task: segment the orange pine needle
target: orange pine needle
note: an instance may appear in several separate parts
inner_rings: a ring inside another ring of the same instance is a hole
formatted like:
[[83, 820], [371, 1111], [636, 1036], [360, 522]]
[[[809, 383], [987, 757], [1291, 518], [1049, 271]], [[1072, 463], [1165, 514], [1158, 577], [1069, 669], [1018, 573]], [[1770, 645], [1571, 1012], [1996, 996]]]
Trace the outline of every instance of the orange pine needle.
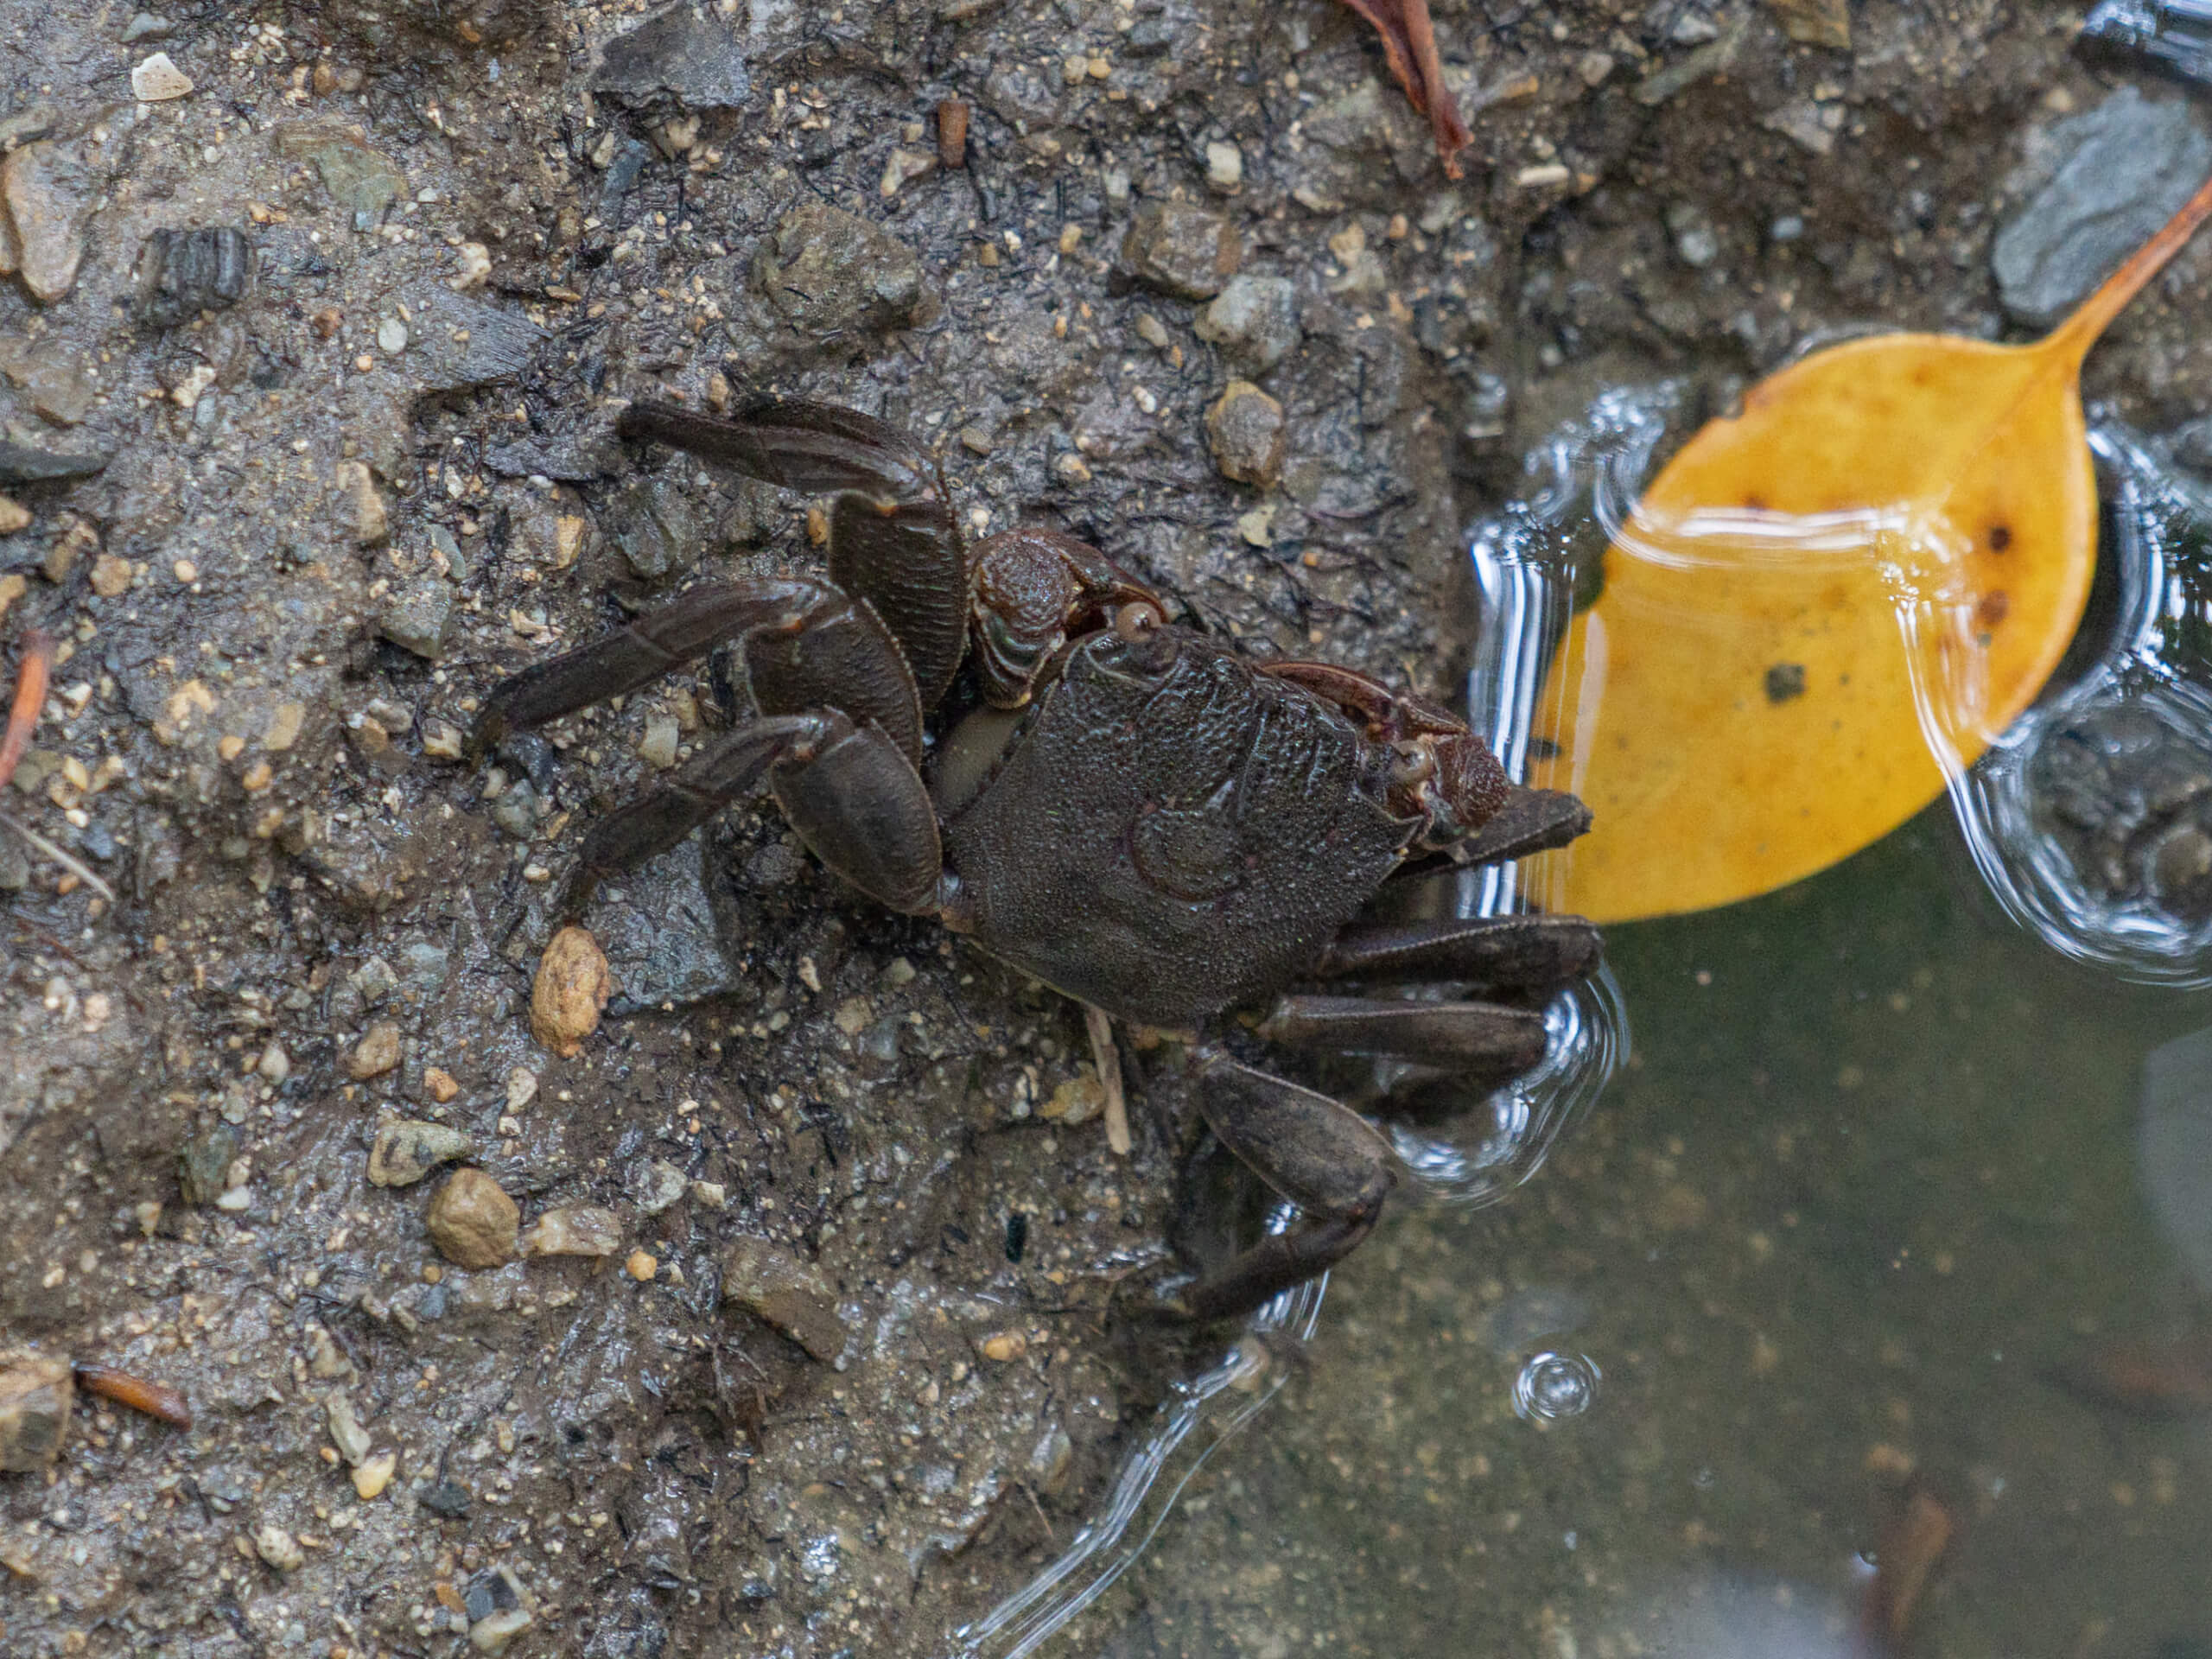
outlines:
[[0, 734], [0, 788], [7, 785], [29, 742], [31, 733], [43, 706], [55, 646], [53, 637], [35, 628], [25, 632], [16, 693], [3, 736]]
[[87, 1390], [185, 1430], [193, 1427], [193, 1414], [183, 1395], [173, 1388], [110, 1367], [95, 1363], [78, 1363], [73, 1367], [77, 1382]]

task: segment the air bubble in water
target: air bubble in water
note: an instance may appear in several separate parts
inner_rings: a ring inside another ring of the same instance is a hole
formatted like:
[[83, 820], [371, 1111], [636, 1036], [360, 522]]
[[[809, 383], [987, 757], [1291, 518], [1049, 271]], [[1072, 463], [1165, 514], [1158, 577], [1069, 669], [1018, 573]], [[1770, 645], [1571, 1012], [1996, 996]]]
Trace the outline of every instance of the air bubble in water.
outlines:
[[1580, 1415], [1593, 1403], [1602, 1375], [1598, 1365], [1586, 1356], [1570, 1356], [1548, 1351], [1535, 1356], [1522, 1367], [1513, 1385], [1515, 1411], [1523, 1419], [1535, 1421], [1552, 1421]]

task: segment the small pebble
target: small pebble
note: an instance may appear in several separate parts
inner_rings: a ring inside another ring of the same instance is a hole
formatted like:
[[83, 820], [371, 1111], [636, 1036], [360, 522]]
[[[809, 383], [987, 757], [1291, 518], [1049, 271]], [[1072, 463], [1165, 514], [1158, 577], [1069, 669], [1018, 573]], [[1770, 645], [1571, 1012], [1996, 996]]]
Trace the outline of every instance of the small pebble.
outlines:
[[130, 76], [133, 95], [141, 102], [152, 103], [175, 99], [191, 93], [194, 84], [181, 71], [165, 52], [155, 52], [131, 69]]
[[993, 1333], [983, 1338], [978, 1347], [983, 1357], [995, 1362], [1007, 1363], [1022, 1357], [1028, 1349], [1026, 1336], [1017, 1332], [1001, 1332]]
[[345, 1064], [348, 1076], [357, 1081], [366, 1081], [392, 1071], [400, 1063], [402, 1045], [400, 1028], [396, 1023], [386, 1021], [372, 1026], [350, 1052]]
[[656, 1276], [658, 1265], [657, 1257], [641, 1249], [632, 1250], [626, 1262], [626, 1270], [632, 1279], [641, 1282], [650, 1281]]
[[646, 764], [658, 769], [666, 769], [675, 766], [680, 734], [678, 722], [673, 715], [657, 715], [647, 718], [644, 734], [638, 747], [638, 755]]
[[531, 1104], [538, 1091], [538, 1080], [535, 1073], [524, 1067], [515, 1067], [507, 1076], [505, 1102], [505, 1110], [510, 1113], [519, 1112]]
[[358, 1497], [364, 1502], [374, 1500], [386, 1490], [396, 1471], [397, 1459], [395, 1452], [386, 1451], [365, 1459], [352, 1472], [352, 1480]]
[[1206, 144], [1205, 151], [1208, 184], [1214, 189], [1224, 194], [1233, 194], [1241, 188], [1243, 175], [1241, 152], [1236, 144], [1216, 140]]
[[595, 1029], [613, 988], [613, 978], [604, 955], [593, 936], [582, 926], [569, 925], [558, 931], [545, 949], [533, 987], [531, 1019], [532, 1034], [541, 1046], [563, 1058], [574, 1058], [581, 1051], [582, 1039]]
[[394, 355], [404, 350], [408, 343], [408, 332], [405, 325], [396, 317], [387, 317], [379, 322], [376, 336], [378, 347], [388, 356]]
[[253, 1548], [261, 1560], [279, 1572], [287, 1573], [296, 1571], [305, 1564], [305, 1554], [291, 1533], [272, 1523], [265, 1523], [255, 1531], [252, 1541]]
[[447, 1259], [464, 1268], [487, 1268], [499, 1266], [515, 1255], [520, 1214], [513, 1199], [489, 1176], [476, 1168], [464, 1167], [449, 1178], [434, 1198], [425, 1216], [425, 1225], [434, 1243]]
[[1192, 300], [1207, 299], [1220, 292], [1242, 263], [1244, 250], [1239, 232], [1227, 218], [1192, 205], [1148, 200], [1139, 207], [1122, 243], [1122, 256], [1131, 274], [1142, 283], [1175, 296]]
[[1206, 411], [1205, 423], [1211, 446], [1219, 471], [1233, 480], [1264, 488], [1272, 486], [1280, 474], [1287, 448], [1287, 424], [1282, 404], [1249, 381], [1231, 380], [1218, 400]]

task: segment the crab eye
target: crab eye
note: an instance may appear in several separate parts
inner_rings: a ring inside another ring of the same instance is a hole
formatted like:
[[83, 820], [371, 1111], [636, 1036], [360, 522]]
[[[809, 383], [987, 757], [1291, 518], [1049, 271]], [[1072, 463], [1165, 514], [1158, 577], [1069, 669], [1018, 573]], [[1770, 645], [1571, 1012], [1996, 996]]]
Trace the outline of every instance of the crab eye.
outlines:
[[1114, 617], [1113, 629], [1117, 637], [1128, 643], [1137, 643], [1165, 623], [1164, 616], [1155, 606], [1141, 601], [1134, 601], [1122, 607]]

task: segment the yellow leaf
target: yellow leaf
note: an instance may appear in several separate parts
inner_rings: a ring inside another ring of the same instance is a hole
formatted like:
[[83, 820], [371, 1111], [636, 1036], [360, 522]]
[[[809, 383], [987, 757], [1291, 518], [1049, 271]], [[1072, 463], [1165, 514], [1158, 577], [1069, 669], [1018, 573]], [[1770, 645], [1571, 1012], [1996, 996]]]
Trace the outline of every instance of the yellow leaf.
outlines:
[[1531, 873], [1531, 890], [1547, 906], [1611, 922], [1708, 908], [1773, 890], [1841, 861], [1916, 814], [2031, 702], [2063, 654], [2086, 603], [2096, 546], [2094, 480], [2077, 390], [2082, 357], [2114, 316], [2212, 212], [2212, 181], [2046, 340], [2022, 347], [1927, 334], [1867, 337], [1811, 354], [1754, 386], [1739, 410], [1706, 424], [1662, 471], [1607, 550], [1599, 598], [1574, 619], [1550, 668], [1529, 783], [1578, 793], [1594, 812], [1592, 832]]

